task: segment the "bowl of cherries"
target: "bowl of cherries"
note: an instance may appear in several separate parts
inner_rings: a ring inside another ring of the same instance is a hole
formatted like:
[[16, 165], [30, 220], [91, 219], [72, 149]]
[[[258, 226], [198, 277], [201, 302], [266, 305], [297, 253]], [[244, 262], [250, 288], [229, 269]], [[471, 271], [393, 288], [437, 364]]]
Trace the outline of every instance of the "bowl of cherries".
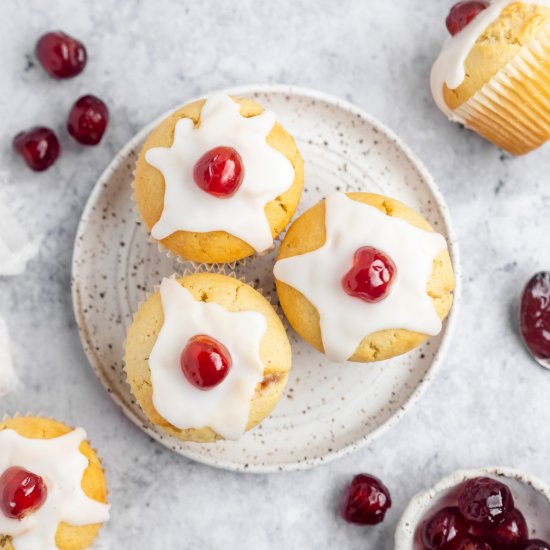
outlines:
[[395, 550], [550, 550], [550, 490], [544, 482], [520, 471], [503, 467], [495, 467], [478, 470], [466, 470], [458, 471], [443, 479], [433, 488], [414, 497], [401, 518], [396, 531]]

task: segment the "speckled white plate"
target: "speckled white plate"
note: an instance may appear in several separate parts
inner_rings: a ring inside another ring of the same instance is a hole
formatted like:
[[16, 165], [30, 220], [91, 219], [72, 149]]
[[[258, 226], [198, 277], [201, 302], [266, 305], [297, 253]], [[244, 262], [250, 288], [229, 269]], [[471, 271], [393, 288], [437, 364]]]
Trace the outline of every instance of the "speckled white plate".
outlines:
[[[125, 334], [137, 306], [163, 277], [193, 266], [169, 259], [150, 243], [134, 212], [131, 183], [137, 153], [149, 132], [165, 115], [136, 135], [114, 159], [99, 179], [85, 208], [76, 238], [73, 262], [73, 291], [74, 311], [85, 351], [99, 380], [133, 422], [164, 445], [185, 456], [216, 467], [249, 472], [270, 472], [310, 468], [352, 452], [392, 425], [416, 400], [433, 376], [437, 365], [441, 363], [455, 316], [458, 298], [441, 334], [408, 355], [378, 364], [333, 365], [289, 330], [294, 355], [293, 370], [284, 397], [272, 415], [237, 442], [219, 442], [212, 444], [185, 443], [166, 435], [147, 421], [130, 393], [122, 363]], [[446, 205], [430, 175], [416, 157], [395, 135], [376, 120], [347, 102], [315, 91], [283, 86], [250, 86], [225, 91], [232, 94], [251, 97], [275, 112], [286, 129], [294, 135], [305, 161], [305, 189], [299, 211], [303, 211], [334, 190], [378, 192], [401, 200], [419, 211], [449, 240], [454, 267], [459, 281], [457, 247]], [[272, 273], [275, 252], [237, 266], [236, 273], [258, 286], [276, 303]]]

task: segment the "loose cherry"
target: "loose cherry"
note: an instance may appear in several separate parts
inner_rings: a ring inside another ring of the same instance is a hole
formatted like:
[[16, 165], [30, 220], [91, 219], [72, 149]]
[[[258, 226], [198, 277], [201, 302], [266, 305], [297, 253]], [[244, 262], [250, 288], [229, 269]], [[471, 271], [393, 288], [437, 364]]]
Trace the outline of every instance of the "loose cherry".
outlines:
[[36, 511], [43, 505], [47, 497], [47, 488], [43, 478], [20, 467], [15, 466], [8, 469], [0, 476], [0, 508], [5, 516], [14, 519], [21, 520], [27, 515]]
[[109, 119], [109, 112], [105, 103], [100, 99], [92, 95], [87, 95], [81, 97], [76, 101], [71, 110], [68, 118], [67, 127], [69, 133], [80, 143], [84, 145], [95, 145], [99, 143], [107, 127]]
[[15, 152], [19, 154], [30, 168], [35, 171], [44, 171], [55, 163], [60, 153], [61, 149], [57, 136], [50, 128], [44, 127], [34, 127], [26, 131], [21, 132], [14, 137], [12, 144]]
[[199, 389], [206, 390], [213, 388], [222, 382], [228, 374], [232, 364], [231, 356], [225, 346], [218, 341], [206, 335], [197, 335], [190, 339], [183, 350], [180, 357], [180, 365], [183, 373], [190, 383]]
[[204, 191], [218, 198], [228, 198], [235, 194], [242, 183], [244, 176], [244, 170], [241, 156], [235, 149], [228, 147], [217, 147], [205, 153], [196, 163], [193, 172], [194, 182]]
[[529, 281], [524, 290], [521, 302], [520, 323], [520, 328], [523, 339], [526, 345], [536, 360], [544, 366], [550, 369], [550, 272], [539, 272]]
[[525, 545], [526, 546], [523, 546], [522, 550], [550, 550], [550, 543], [543, 541], [539, 539], [531, 539], [533, 540], [528, 540]]
[[344, 291], [350, 296], [359, 298], [368, 303], [375, 303], [380, 301], [386, 297], [389, 293], [394, 280], [397, 269], [393, 261], [384, 253], [373, 247], [367, 246], [359, 249], [355, 252], [353, 260], [353, 266], [343, 278], [342, 283]]
[[86, 50], [83, 44], [74, 38], [60, 31], [46, 33], [38, 40], [35, 50], [36, 56], [46, 72], [53, 78], [61, 79], [70, 78], [75, 76], [82, 72], [86, 64], [87, 58]]
[[467, 524], [456, 507], [447, 507], [437, 512], [424, 526], [422, 532], [422, 541], [428, 550], [458, 550], [460, 544], [467, 534]]
[[463, 517], [469, 521], [486, 525], [500, 525], [506, 517], [514, 508], [514, 504], [512, 495], [508, 487], [499, 481], [489, 478], [481, 477], [471, 479], [464, 484], [458, 497], [458, 506]]
[[459, 2], [452, 7], [446, 19], [446, 25], [449, 32], [453, 36], [457, 34], [465, 27], [482, 11], [486, 9], [490, 5], [486, 2], [482, 1], [468, 1]]
[[359, 474], [354, 477], [350, 485], [344, 493], [341, 506], [341, 515], [347, 522], [364, 525], [375, 525], [380, 523], [384, 520], [386, 512], [391, 506], [391, 496], [386, 486], [376, 477], [366, 474]]

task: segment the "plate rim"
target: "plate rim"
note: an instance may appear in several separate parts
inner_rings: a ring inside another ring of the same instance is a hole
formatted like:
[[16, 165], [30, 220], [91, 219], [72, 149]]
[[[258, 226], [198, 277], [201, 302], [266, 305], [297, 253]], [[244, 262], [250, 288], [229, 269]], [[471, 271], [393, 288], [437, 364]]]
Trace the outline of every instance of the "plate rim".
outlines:
[[328, 93], [305, 87], [286, 84], [247, 84], [218, 89], [195, 96], [164, 112], [135, 133], [113, 157], [97, 179], [87, 199], [81, 214], [74, 240], [71, 264], [71, 289], [72, 307], [81, 345], [91, 368], [103, 387], [129, 420], [145, 433], [170, 450], [174, 450], [163, 435], [144, 423], [119, 399], [117, 394], [107, 390], [108, 385], [101, 370], [97, 367], [93, 351], [87, 343], [83, 316], [78, 309], [78, 286], [75, 274], [78, 269], [79, 247], [94, 206], [108, 178], [139, 141], [178, 107], [215, 93], [249, 96], [258, 93], [282, 93], [301, 96], [331, 104], [365, 120], [378, 131], [392, 141], [417, 170], [432, 194], [443, 220], [448, 237], [449, 250], [455, 276], [455, 285], [452, 308], [446, 320], [445, 330], [438, 349], [429, 366], [425, 375], [404, 403], [388, 418], [370, 433], [339, 449], [314, 458], [280, 464], [259, 465], [239, 464], [210, 456], [199, 456], [181, 449], [174, 452], [189, 459], [215, 468], [242, 473], [262, 474], [301, 471], [324, 465], [349, 455], [377, 439], [398, 423], [406, 412], [416, 404], [424, 394], [443, 363], [455, 328], [461, 297], [462, 283], [459, 244], [448, 206], [442, 193], [424, 163], [396, 133], [379, 120], [351, 102]]

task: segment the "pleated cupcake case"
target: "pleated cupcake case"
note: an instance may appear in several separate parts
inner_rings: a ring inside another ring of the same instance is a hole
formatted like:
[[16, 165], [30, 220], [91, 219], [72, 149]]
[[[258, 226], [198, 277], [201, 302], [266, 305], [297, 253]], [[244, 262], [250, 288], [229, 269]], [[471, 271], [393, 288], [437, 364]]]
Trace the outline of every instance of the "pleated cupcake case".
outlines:
[[496, 145], [515, 155], [522, 155], [530, 152], [545, 143], [550, 137], [550, 26], [548, 23], [512, 60], [497, 72], [495, 76], [467, 101], [454, 110], [453, 114], [463, 121], [466, 127], [475, 131]]

